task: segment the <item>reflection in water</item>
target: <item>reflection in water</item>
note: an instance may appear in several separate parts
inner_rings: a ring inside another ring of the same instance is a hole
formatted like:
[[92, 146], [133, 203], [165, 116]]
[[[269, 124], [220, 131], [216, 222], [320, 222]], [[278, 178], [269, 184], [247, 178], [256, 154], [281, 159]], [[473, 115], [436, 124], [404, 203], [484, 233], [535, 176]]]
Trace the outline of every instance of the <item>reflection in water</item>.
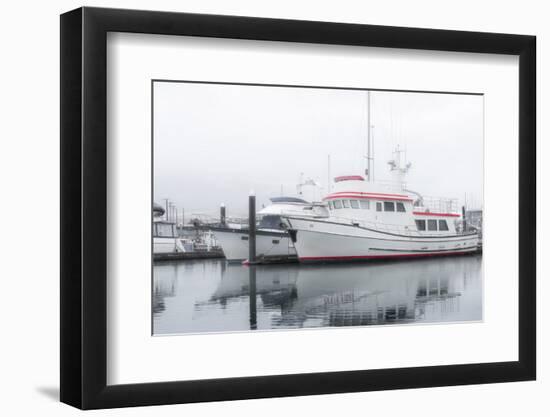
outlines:
[[154, 333], [161, 334], [235, 331], [338, 326], [356, 326], [422, 322], [440, 322], [481, 320], [482, 302], [481, 255], [440, 259], [345, 265], [279, 265], [246, 267], [239, 265], [229, 265], [223, 260], [214, 260], [156, 264], [154, 268], [153, 303]]
[[250, 329], [253, 330], [257, 329], [257, 298], [256, 275], [256, 267], [249, 268], [249, 309]]

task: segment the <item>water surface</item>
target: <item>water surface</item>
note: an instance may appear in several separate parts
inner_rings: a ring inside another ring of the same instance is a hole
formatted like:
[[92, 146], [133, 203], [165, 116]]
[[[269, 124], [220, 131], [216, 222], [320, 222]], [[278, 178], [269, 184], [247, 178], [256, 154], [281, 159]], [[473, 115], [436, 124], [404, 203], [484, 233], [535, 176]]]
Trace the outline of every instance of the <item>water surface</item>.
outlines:
[[389, 325], [393, 324], [477, 321], [482, 319], [482, 259], [480, 255], [433, 259], [336, 265], [276, 265], [251, 267], [227, 264], [224, 259], [158, 263], [154, 265], [153, 282], [153, 334], [173, 334], [307, 328], [341, 326]]

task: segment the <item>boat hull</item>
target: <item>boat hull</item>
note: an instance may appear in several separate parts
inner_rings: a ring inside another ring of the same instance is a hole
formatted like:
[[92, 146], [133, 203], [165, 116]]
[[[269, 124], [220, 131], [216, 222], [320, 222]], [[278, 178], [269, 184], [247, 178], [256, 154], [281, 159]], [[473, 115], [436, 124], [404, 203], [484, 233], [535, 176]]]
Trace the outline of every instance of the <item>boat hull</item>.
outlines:
[[295, 239], [294, 244], [300, 262], [343, 262], [382, 259], [411, 258], [457, 255], [474, 253], [478, 250], [479, 238], [477, 234], [465, 235], [446, 235], [432, 236], [404, 235], [373, 230], [350, 224], [341, 224], [328, 221], [296, 218], [285, 218], [290, 232]]
[[160, 254], [177, 253], [177, 243], [176, 238], [168, 237], [154, 237], [153, 242], [153, 254]]
[[[290, 237], [286, 231], [267, 231], [259, 229], [256, 236], [256, 252], [258, 258], [263, 257], [274, 258], [281, 257], [296, 258], [296, 251]], [[249, 256], [248, 230], [220, 228], [212, 230], [228, 261], [234, 262], [247, 260]]]

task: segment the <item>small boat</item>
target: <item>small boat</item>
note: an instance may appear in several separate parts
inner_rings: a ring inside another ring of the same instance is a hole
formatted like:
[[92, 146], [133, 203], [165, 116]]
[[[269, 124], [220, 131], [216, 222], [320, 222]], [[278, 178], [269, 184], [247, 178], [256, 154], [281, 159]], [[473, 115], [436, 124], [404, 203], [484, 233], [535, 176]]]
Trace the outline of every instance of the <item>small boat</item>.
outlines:
[[[281, 215], [291, 215], [306, 218], [327, 216], [328, 212], [325, 204], [311, 203], [303, 199], [295, 197], [281, 197], [270, 198], [271, 203], [256, 214], [259, 220], [256, 232], [256, 251], [258, 259], [282, 261], [289, 261], [296, 260], [296, 251], [293, 243], [281, 219]], [[226, 259], [231, 262], [238, 262], [246, 260], [249, 254], [248, 238], [249, 240], [248, 228], [241, 228], [227, 226], [215, 227], [210, 228], [214, 234], [225, 255]]]
[[393, 177], [391, 182], [376, 182], [367, 180], [361, 175], [336, 176], [333, 191], [323, 199], [328, 204], [329, 216], [320, 218], [300, 216], [289, 213], [282, 216], [296, 250], [299, 262], [329, 262], [397, 258], [428, 257], [474, 253], [479, 250], [480, 238], [476, 231], [471, 232], [465, 227], [459, 228], [464, 220], [458, 210], [457, 200], [441, 198], [427, 198], [405, 188], [404, 178], [411, 164], [402, 164], [401, 152], [398, 147], [389, 163]]
[[153, 204], [153, 222], [152, 226], [153, 244], [153, 252], [155, 255], [160, 254], [169, 254], [185, 252], [192, 252], [194, 249], [194, 245], [192, 241], [188, 239], [180, 238], [177, 232], [175, 223], [163, 220], [165, 209], [156, 203]]

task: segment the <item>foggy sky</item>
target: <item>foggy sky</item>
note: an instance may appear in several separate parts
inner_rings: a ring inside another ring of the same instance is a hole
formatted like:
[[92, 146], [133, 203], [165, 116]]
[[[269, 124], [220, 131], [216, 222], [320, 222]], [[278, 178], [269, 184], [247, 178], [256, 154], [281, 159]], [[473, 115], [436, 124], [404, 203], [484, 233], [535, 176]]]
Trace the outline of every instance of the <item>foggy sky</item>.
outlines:
[[[321, 184], [324, 190], [314, 197], [319, 198], [327, 187], [327, 155], [331, 161], [331, 177], [364, 173], [367, 135], [367, 95], [365, 91], [156, 82], [154, 88], [154, 198], [160, 204], [167, 197], [188, 215], [194, 212], [217, 214], [220, 203], [226, 203], [228, 215], [245, 215], [249, 191], [255, 190], [259, 207], [269, 203], [268, 197], [284, 194], [295, 196], [300, 174]], [[408, 187], [425, 195], [458, 198], [461, 205], [466, 197], [470, 207], [482, 206], [483, 174], [483, 96], [373, 91], [371, 95], [371, 122], [374, 139], [375, 180], [390, 180], [388, 161], [397, 145], [407, 150], [407, 160], [413, 164], [406, 178]], [[309, 198], [313, 187], [303, 188]]]

